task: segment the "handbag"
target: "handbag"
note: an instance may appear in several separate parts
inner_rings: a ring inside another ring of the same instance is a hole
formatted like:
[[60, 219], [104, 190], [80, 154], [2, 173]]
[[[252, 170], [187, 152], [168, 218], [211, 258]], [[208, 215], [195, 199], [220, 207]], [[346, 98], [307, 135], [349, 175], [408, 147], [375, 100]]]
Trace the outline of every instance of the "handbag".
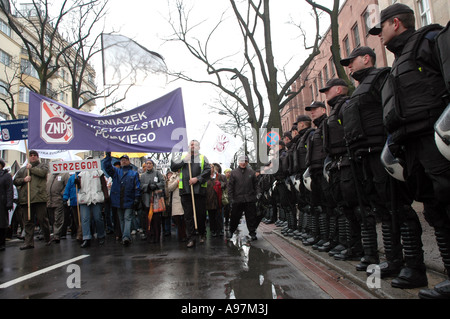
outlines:
[[163, 212], [166, 210], [165, 199], [163, 194], [161, 190], [160, 192], [155, 192], [154, 196], [153, 197], [153, 211], [154, 213]]

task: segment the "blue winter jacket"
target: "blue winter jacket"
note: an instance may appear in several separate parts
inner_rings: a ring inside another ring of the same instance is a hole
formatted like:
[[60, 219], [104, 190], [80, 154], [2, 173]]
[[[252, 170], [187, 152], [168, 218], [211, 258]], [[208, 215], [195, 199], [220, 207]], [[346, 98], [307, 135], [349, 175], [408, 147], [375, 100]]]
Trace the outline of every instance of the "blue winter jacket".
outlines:
[[65, 188], [65, 190], [63, 196], [63, 200], [65, 201], [70, 200], [70, 206], [77, 206], [77, 201], [76, 188], [74, 182], [75, 178], [77, 174], [72, 174], [69, 178], [69, 179]]
[[140, 189], [140, 185], [139, 176], [137, 172], [132, 170], [132, 166], [128, 166], [117, 168], [112, 166], [111, 157], [107, 156], [104, 162], [104, 167], [108, 175], [112, 177], [112, 183], [110, 195], [111, 203], [112, 207], [123, 208], [133, 208], [135, 200], [140, 200], [141, 194]]

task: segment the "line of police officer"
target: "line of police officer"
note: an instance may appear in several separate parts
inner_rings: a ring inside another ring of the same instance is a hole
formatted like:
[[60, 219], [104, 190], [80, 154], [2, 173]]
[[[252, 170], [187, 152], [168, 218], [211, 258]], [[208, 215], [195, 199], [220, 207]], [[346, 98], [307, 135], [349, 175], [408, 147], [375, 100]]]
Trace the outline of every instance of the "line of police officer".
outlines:
[[[367, 271], [369, 264], [379, 264], [382, 277], [394, 277], [390, 285], [399, 288], [428, 287], [421, 236], [422, 230], [418, 215], [411, 206], [414, 199], [424, 203], [424, 216], [434, 230], [446, 271], [450, 275], [450, 179], [449, 132], [450, 106], [446, 108], [449, 96], [448, 82], [448, 49], [435, 46], [439, 39], [448, 46], [448, 28], [434, 25], [414, 30], [414, 12], [406, 5], [394, 4], [381, 11], [380, 24], [370, 30], [370, 34], [381, 36], [383, 43], [397, 56], [391, 68], [375, 68], [376, 58], [374, 51], [367, 47], [358, 47], [341, 63], [359, 84], [352, 95], [348, 96], [348, 84], [340, 79], [332, 79], [319, 91], [325, 94], [331, 113], [327, 116], [325, 103], [315, 102], [305, 108], [312, 116], [300, 115], [291, 130], [283, 135], [283, 141], [274, 151], [272, 162], [280, 167], [273, 175], [261, 174], [260, 181], [264, 193], [258, 206], [265, 208], [272, 207], [272, 214], [265, 221], [278, 217], [287, 222], [281, 233], [296, 238], [320, 251], [326, 252], [337, 260], [361, 260], [356, 266], [356, 271]], [[450, 298], [450, 280], [446, 280], [431, 289], [422, 289], [418, 295], [422, 298]], [[378, 253], [376, 223], [380, 219], [386, 261], [381, 264]], [[435, 129], [440, 135], [435, 138]], [[313, 121], [315, 129], [310, 128]]]

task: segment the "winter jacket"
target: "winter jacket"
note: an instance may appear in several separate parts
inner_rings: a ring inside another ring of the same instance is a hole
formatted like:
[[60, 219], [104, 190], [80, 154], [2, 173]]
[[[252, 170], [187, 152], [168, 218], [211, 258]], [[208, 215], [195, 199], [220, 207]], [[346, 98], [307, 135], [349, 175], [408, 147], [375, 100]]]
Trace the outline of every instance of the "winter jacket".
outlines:
[[228, 193], [230, 202], [239, 203], [256, 202], [257, 200], [256, 196], [259, 192], [259, 188], [256, 175], [254, 171], [248, 166], [246, 168], [236, 167], [232, 172], [228, 184]]
[[49, 174], [47, 178], [47, 188], [46, 188], [48, 196], [47, 207], [59, 207], [63, 205], [63, 194], [69, 178], [69, 173], [64, 173], [62, 174]]
[[179, 182], [179, 173], [173, 173], [169, 180], [168, 181], [168, 192], [172, 194], [171, 198], [172, 216], [183, 215], [184, 215], [184, 213], [181, 202], [181, 198], [180, 198], [178, 186]]
[[142, 202], [145, 207], [150, 207], [150, 198], [151, 192], [148, 185], [155, 184], [157, 188], [157, 190], [164, 190], [165, 188], [165, 180], [163, 175], [155, 169], [153, 168], [151, 171], [147, 170], [143, 173], [140, 176], [140, 186], [142, 193]]
[[77, 174], [74, 174], [70, 176], [66, 186], [65, 189], [63, 196], [63, 201], [65, 201], [69, 200], [69, 206], [77, 206], [77, 198], [76, 187], [74, 183], [75, 179], [77, 176]]
[[[191, 159], [191, 172], [193, 179], [194, 177], [198, 178], [198, 181], [193, 187], [194, 194], [204, 196], [206, 195], [206, 183], [209, 178], [211, 172], [211, 168], [206, 156], [200, 154], [195, 157], [193, 161]], [[171, 171], [177, 171], [181, 169], [179, 188], [180, 192], [180, 196], [191, 194], [191, 188], [189, 184], [189, 165], [184, 160], [186, 154], [184, 154], [181, 160], [177, 161], [172, 160], [171, 165]]]
[[[48, 198], [46, 189], [47, 177], [49, 172], [48, 165], [39, 161], [32, 163], [32, 168], [29, 169], [31, 178], [30, 185], [30, 203], [46, 203]], [[18, 187], [19, 195], [19, 205], [28, 205], [28, 190], [27, 183], [23, 180], [27, 175], [27, 167], [22, 167], [17, 173], [15, 177], [13, 182], [16, 187]]]
[[217, 174], [211, 177], [207, 182], [207, 186], [206, 209], [209, 210], [215, 210], [219, 209], [223, 206], [222, 201], [222, 192], [227, 191], [223, 188], [226, 188], [226, 178], [224, 175], [215, 173]]
[[139, 201], [141, 197], [141, 193], [139, 176], [137, 172], [132, 170], [132, 166], [128, 166], [117, 168], [112, 166], [110, 156], [106, 156], [104, 164], [105, 169], [108, 175], [112, 177], [112, 183], [110, 195], [111, 203], [112, 207], [123, 208], [133, 208], [135, 202]]
[[9, 225], [9, 219], [8, 210], [13, 207], [13, 187], [12, 178], [10, 174], [6, 170], [2, 169], [0, 172], [0, 228], [7, 228]]
[[95, 170], [93, 171], [84, 171], [77, 175], [81, 185], [79, 188], [78, 198], [80, 205], [83, 204], [87, 205], [103, 203], [104, 201], [104, 195], [102, 189], [101, 179], [105, 178], [102, 171]]

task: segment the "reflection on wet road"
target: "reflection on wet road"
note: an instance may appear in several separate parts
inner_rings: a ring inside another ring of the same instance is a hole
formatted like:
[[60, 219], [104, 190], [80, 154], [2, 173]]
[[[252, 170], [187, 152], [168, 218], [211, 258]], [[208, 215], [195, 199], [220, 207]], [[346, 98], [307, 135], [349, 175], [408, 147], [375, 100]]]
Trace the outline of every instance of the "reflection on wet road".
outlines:
[[[227, 241], [221, 237], [208, 237], [205, 244], [198, 244], [194, 249], [187, 249], [184, 243], [177, 242], [175, 233], [165, 239], [161, 244], [150, 244], [136, 238], [129, 247], [124, 247], [115, 241], [113, 237], [108, 237], [104, 247], [94, 243], [87, 249], [82, 249], [74, 239], [62, 240], [59, 245], [53, 244], [49, 247], [44, 246], [42, 242], [37, 242], [33, 250], [19, 251], [20, 242], [10, 242], [0, 256], [1, 263], [0, 274], [0, 285], [58, 264], [65, 264], [4, 288], [0, 288], [0, 299], [18, 298], [81, 299], [130, 299], [251, 299], [330, 298], [326, 293], [284, 258], [260, 235], [258, 241], [250, 242], [241, 226], [241, 232]], [[72, 262], [79, 266], [80, 288], [70, 288], [70, 282], [77, 274], [70, 271], [64, 262], [84, 255], [90, 256]]]

